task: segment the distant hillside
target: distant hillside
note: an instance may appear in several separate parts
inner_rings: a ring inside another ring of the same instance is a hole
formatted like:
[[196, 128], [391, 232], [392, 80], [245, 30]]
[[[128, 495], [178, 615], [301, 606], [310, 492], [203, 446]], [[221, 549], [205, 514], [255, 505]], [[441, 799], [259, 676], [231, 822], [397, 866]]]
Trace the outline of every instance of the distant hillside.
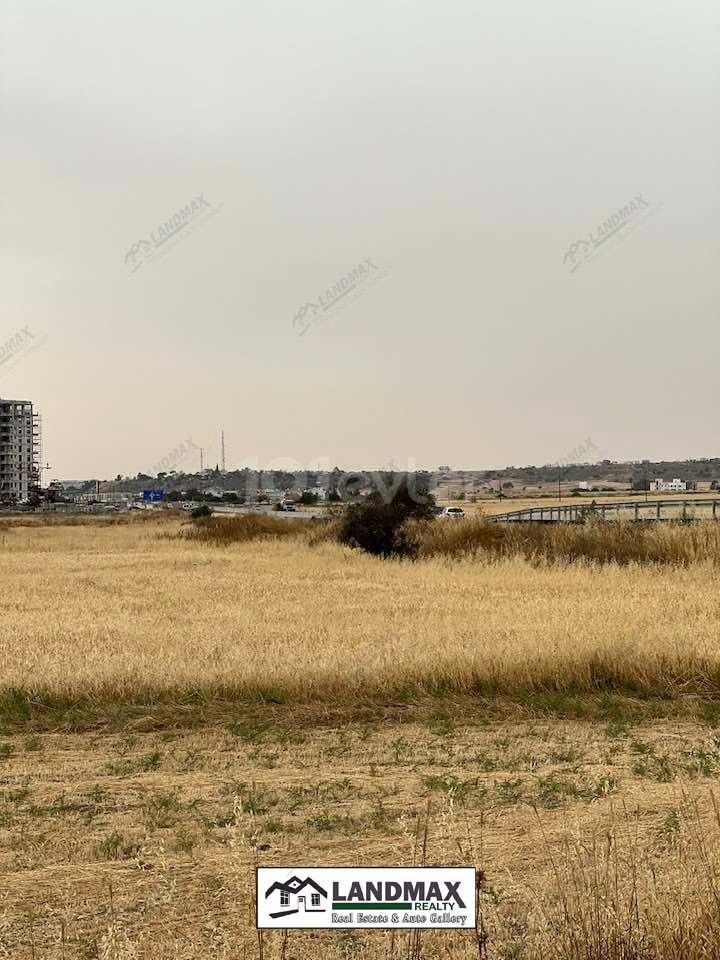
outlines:
[[[497, 470], [444, 470], [427, 473], [431, 488], [456, 484], [467, 486], [491, 484], [495, 481], [512, 481], [529, 486], [557, 482], [559, 476], [563, 482], [583, 480], [623, 484], [659, 477], [668, 480], [675, 478], [688, 481], [707, 482], [720, 479], [720, 458], [704, 458], [699, 460], [618, 462], [607, 460], [592, 464], [508, 466]], [[206, 470], [202, 473], [178, 473], [162, 474], [157, 478], [141, 473], [137, 477], [101, 483], [101, 491], [128, 492], [137, 493], [148, 487], [162, 488], [167, 492], [214, 488], [221, 491], [235, 491], [242, 495], [261, 490], [287, 490], [316, 487], [336, 489], [350, 484], [359, 490], [370, 483], [370, 472], [342, 471], [336, 468], [331, 473], [314, 471], [295, 474], [285, 471], [264, 471], [260, 473], [248, 469], [226, 472]], [[393, 474], [382, 471], [387, 477]]]
[[705, 458], [697, 460], [671, 461], [646, 461], [618, 462], [606, 460], [593, 464], [579, 464], [563, 466], [548, 464], [539, 467], [533, 466], [520, 467], [510, 466], [498, 471], [486, 471], [483, 475], [483, 479], [504, 479], [517, 478], [530, 484], [557, 480], [559, 473], [562, 480], [589, 480], [628, 483], [637, 480], [657, 478], [703, 481], [720, 480], [720, 458]]

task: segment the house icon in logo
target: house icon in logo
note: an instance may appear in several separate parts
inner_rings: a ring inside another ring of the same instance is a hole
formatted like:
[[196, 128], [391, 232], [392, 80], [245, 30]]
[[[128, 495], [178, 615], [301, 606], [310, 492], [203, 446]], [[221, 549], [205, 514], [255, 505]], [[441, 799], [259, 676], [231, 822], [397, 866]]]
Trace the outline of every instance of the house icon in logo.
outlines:
[[269, 906], [275, 910], [268, 915], [273, 919], [301, 912], [322, 912], [327, 908], [320, 903], [327, 898], [327, 891], [309, 877], [302, 880], [296, 876], [292, 876], [286, 883], [275, 882], [266, 890], [265, 899], [271, 898]]

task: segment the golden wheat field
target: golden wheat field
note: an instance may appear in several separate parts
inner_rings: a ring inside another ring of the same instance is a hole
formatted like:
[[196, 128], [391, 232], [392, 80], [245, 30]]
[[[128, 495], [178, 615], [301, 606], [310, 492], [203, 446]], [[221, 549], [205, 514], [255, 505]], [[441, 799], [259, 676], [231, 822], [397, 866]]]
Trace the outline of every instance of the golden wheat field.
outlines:
[[[4, 668], [0, 691], [43, 703], [227, 699], [346, 703], [349, 698], [394, 700], [449, 693], [486, 695], [623, 689], [645, 695], [720, 691], [718, 568], [706, 561], [685, 568], [606, 564], [530, 565], [521, 557], [454, 562], [437, 555], [416, 564], [382, 561], [323, 540], [310, 547], [297, 527], [288, 539], [264, 539], [217, 550], [170, 536], [177, 520], [160, 524], [16, 527], [5, 532], [2, 551], [3, 613], [0, 623], [0, 651]], [[439, 537], [456, 537], [464, 531], [446, 525]]]
[[[549, 561], [540, 540], [483, 550], [487, 532], [435, 527], [416, 563], [380, 560], [336, 544], [327, 529], [299, 525], [223, 546], [181, 535], [199, 529], [174, 518], [116, 522], [4, 524], [0, 533], [1, 597], [0, 643], [0, 958], [228, 958], [502, 958], [506, 960], [638, 960], [720, 958], [720, 820], [715, 799], [720, 775], [720, 665], [717, 546], [714, 531], [699, 527], [657, 531], [645, 545], [660, 562], [627, 562], [627, 533], [612, 534], [623, 563], [595, 562], [585, 556], [605, 535], [589, 530], [568, 533]], [[263, 932], [254, 929], [253, 877], [255, 864], [421, 864], [475, 865], [481, 872], [478, 931]], [[585, 551], [581, 560], [563, 562], [568, 549]]]

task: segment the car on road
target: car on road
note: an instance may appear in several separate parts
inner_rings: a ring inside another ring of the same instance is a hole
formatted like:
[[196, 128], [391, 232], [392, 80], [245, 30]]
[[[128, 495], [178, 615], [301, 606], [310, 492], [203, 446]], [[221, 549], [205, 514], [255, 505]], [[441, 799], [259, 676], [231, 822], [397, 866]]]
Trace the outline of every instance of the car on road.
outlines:
[[446, 519], [452, 519], [456, 520], [465, 518], [465, 513], [463, 509], [459, 507], [448, 507], [444, 509], [442, 516]]

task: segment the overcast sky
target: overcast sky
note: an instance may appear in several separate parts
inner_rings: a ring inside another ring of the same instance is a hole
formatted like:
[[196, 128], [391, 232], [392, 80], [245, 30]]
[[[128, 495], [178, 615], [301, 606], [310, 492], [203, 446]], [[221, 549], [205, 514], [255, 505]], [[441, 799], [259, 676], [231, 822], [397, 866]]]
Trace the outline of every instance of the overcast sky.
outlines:
[[[34, 400], [44, 417], [45, 480], [144, 472], [189, 438], [219, 461], [219, 431], [226, 430], [227, 466], [335, 463], [342, 467], [483, 467], [554, 462], [592, 438], [591, 460], [718, 456], [718, 327], [719, 7], [710, 0], [608, 0], [593, 4], [565, 1], [420, 0], [200, 2], [5, 0], [0, 26], [2, 277], [0, 395]], [[162, 245], [162, 225], [185, 209], [192, 220]], [[333, 305], [325, 292], [357, 269], [349, 294]], [[602, 224], [626, 223], [603, 241]], [[196, 451], [180, 467], [198, 467]]]

